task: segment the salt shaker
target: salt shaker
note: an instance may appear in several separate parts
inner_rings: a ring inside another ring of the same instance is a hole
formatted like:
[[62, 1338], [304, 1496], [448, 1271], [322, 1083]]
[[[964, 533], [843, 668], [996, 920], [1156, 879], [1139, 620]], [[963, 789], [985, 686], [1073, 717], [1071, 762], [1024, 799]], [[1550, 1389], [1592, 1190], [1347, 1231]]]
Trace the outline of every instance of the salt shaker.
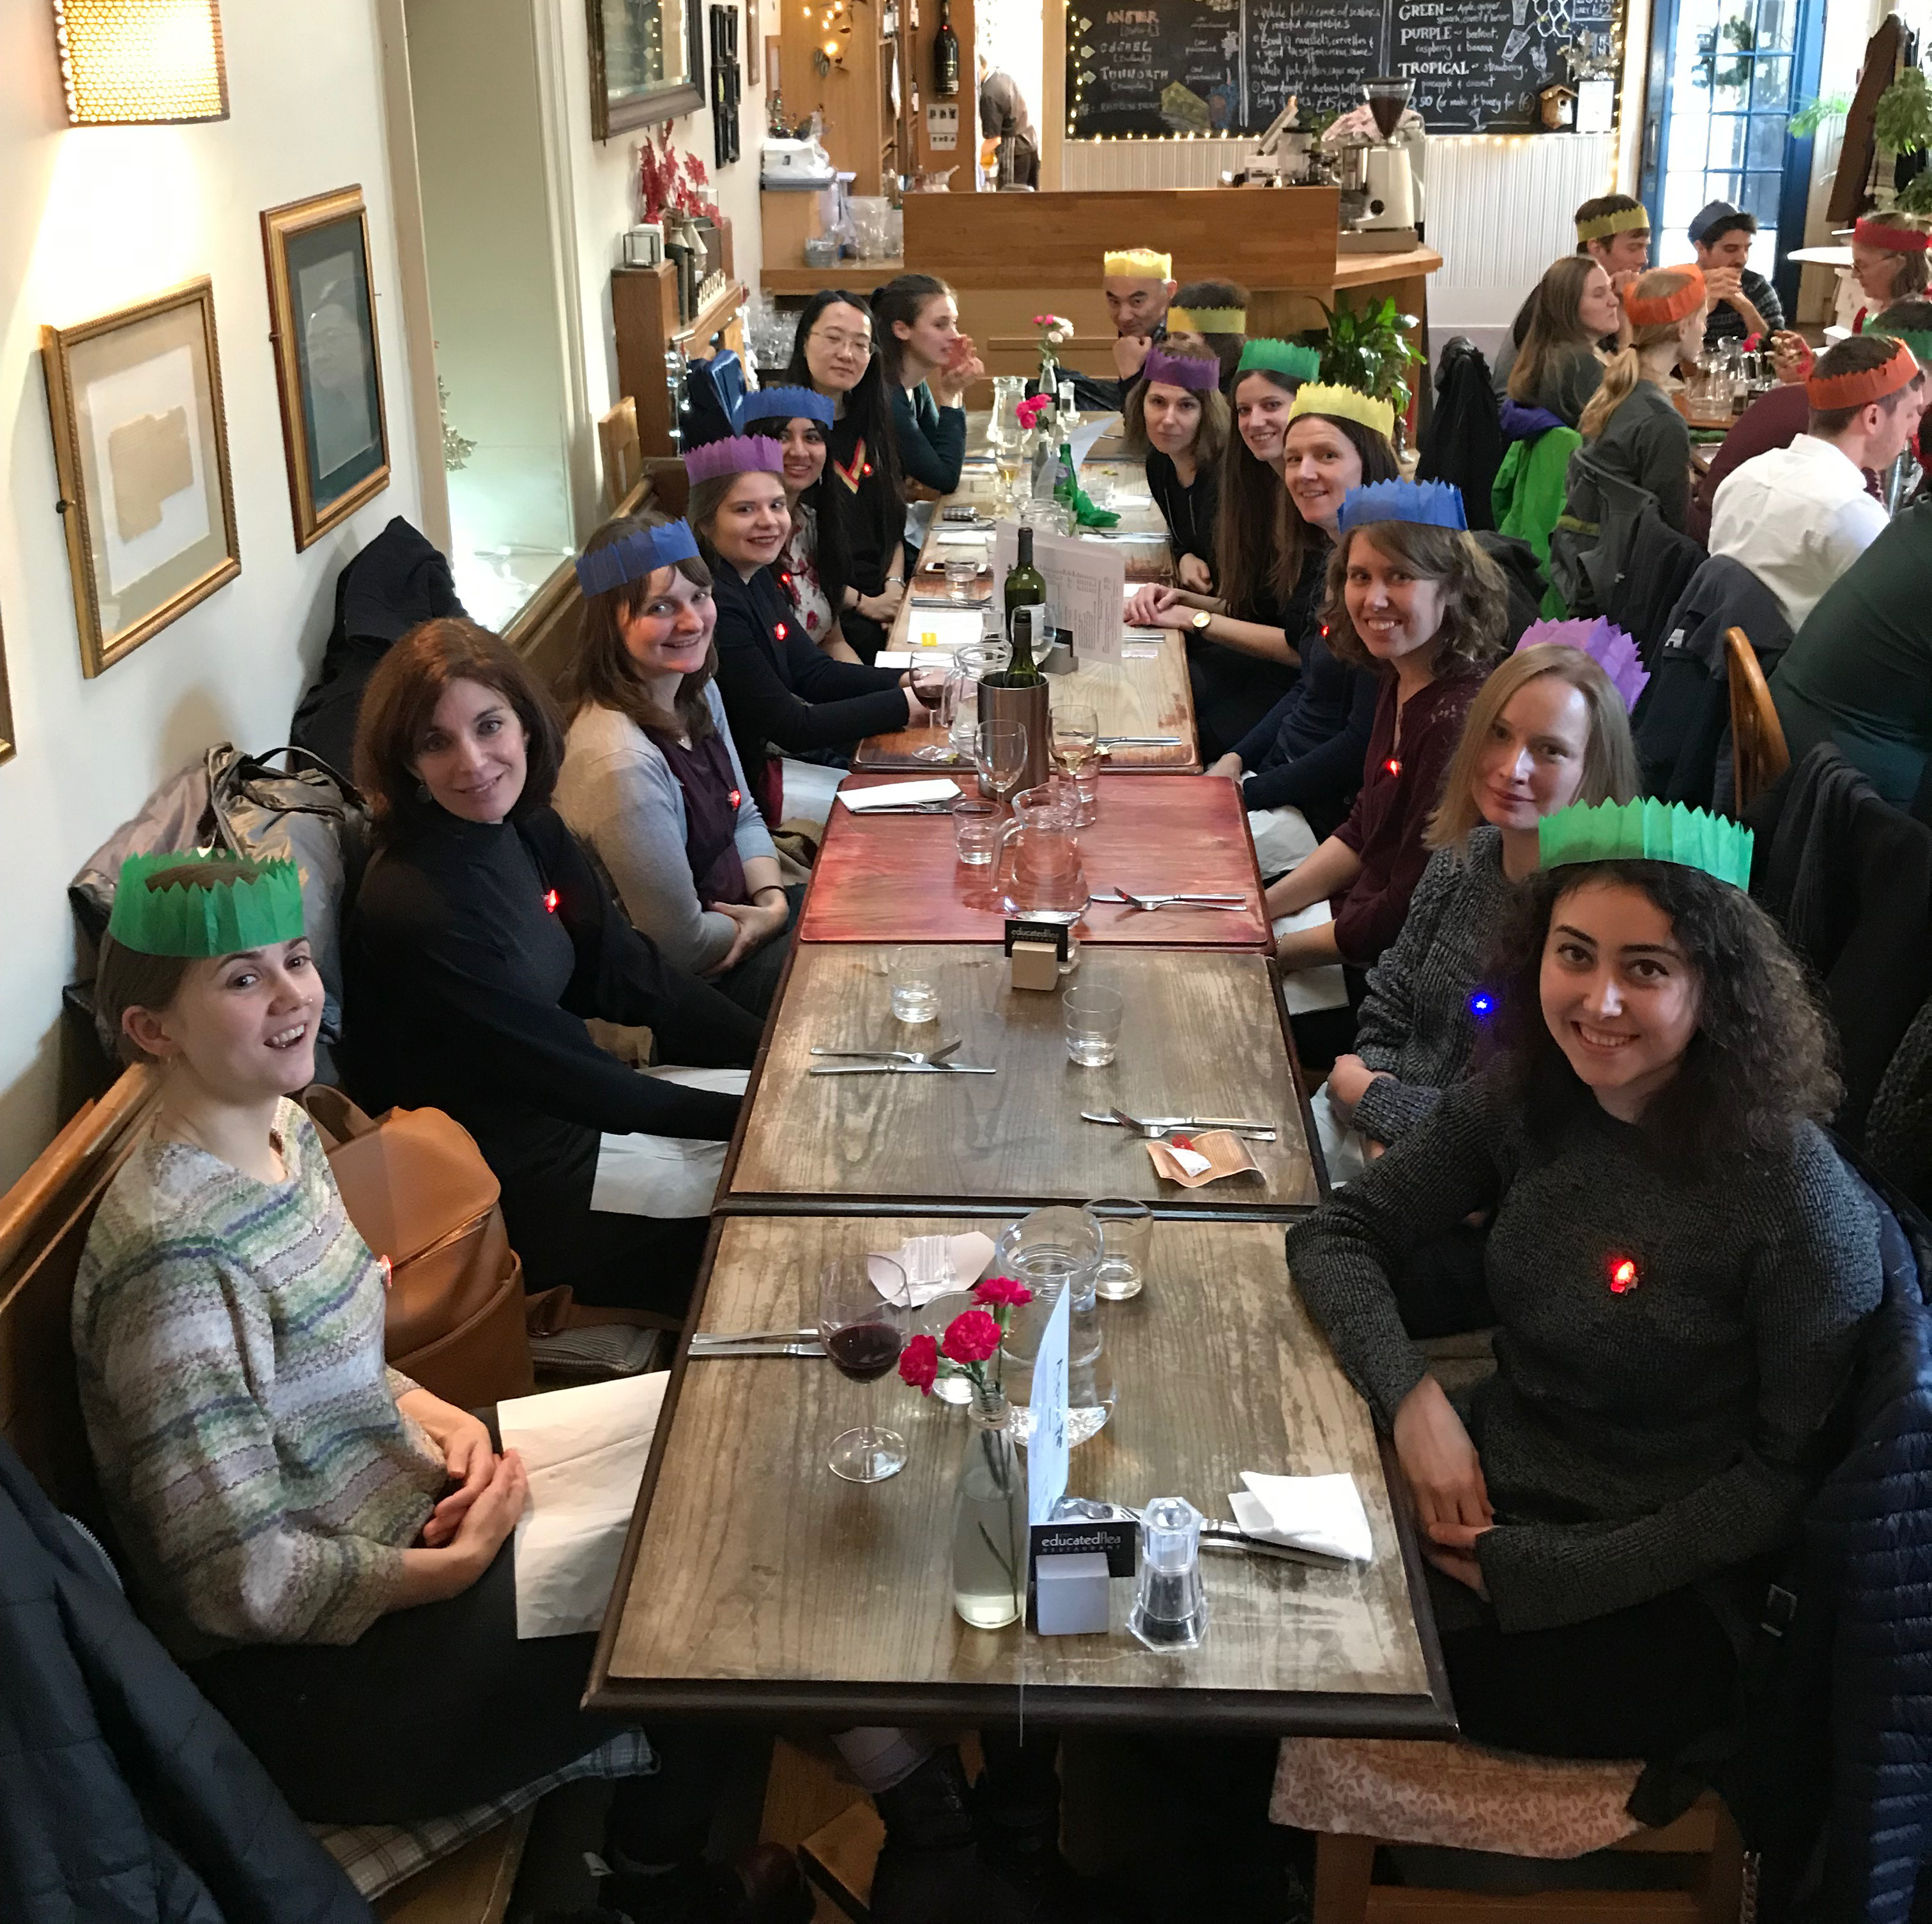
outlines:
[[1141, 1563], [1137, 1599], [1128, 1618], [1127, 1628], [1148, 1648], [1160, 1651], [1198, 1648], [1208, 1627], [1208, 1611], [1198, 1561], [1198, 1540], [1203, 1517], [1188, 1501], [1180, 1497], [1160, 1497], [1150, 1503], [1142, 1513]]

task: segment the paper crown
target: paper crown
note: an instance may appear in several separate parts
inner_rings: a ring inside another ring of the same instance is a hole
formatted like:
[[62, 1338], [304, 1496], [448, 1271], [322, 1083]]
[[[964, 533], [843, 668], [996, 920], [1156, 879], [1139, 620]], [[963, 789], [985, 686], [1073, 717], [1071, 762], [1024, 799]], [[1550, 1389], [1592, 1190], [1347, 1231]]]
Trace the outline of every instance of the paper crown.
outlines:
[[1863, 331], [1867, 337], [1880, 336], [1904, 341], [1911, 349], [1922, 369], [1932, 370], [1932, 330], [1922, 330], [1886, 325], [1881, 322], [1868, 322]]
[[1298, 389], [1290, 410], [1290, 422], [1309, 414], [1354, 420], [1388, 439], [1392, 434], [1395, 414], [1392, 403], [1349, 388], [1310, 381]]
[[1923, 253], [1932, 242], [1932, 233], [1909, 226], [1898, 225], [1882, 215], [1858, 217], [1852, 231], [1853, 240], [1895, 253]]
[[178, 881], [156, 889], [148, 886], [151, 877], [170, 869], [213, 862], [235, 862], [238, 859], [222, 850], [195, 850], [130, 856], [122, 865], [110, 914], [108, 933], [122, 946], [142, 954], [195, 959], [211, 959], [298, 939], [306, 932], [299, 875], [293, 862], [285, 859], [242, 862], [244, 876], [202, 887]]
[[1641, 206], [1616, 211], [1576, 221], [1576, 233], [1580, 244], [1626, 231], [1648, 230], [1651, 223], [1647, 211]]
[[1259, 337], [1245, 340], [1238, 364], [1238, 374], [1258, 370], [1278, 373], [1300, 382], [1313, 382], [1319, 374], [1320, 358], [1318, 351], [1311, 347], [1271, 337]]
[[1457, 532], [1467, 530], [1466, 515], [1461, 490], [1454, 484], [1434, 481], [1419, 482], [1394, 480], [1357, 487], [1347, 492], [1339, 513], [1338, 532], [1345, 535], [1358, 528], [1375, 523], [1399, 521], [1436, 526]]
[[746, 472], [782, 473], [783, 448], [778, 439], [756, 435], [724, 439], [686, 450], [682, 458], [688, 478], [694, 482]]
[[1150, 384], [1158, 382], [1198, 393], [1209, 392], [1219, 387], [1220, 369], [1218, 360], [1211, 357], [1167, 352], [1158, 346], [1150, 347], [1144, 364], [1144, 378]]
[[835, 413], [833, 400], [806, 387], [778, 386], [749, 391], [741, 398], [737, 411], [737, 424], [742, 432], [747, 423], [754, 420], [809, 418], [826, 427], [832, 424]]
[[1695, 868], [1742, 889], [1748, 886], [1754, 837], [1750, 830], [1726, 819], [1682, 805], [1648, 798], [1623, 804], [1574, 805], [1543, 818], [1539, 824], [1539, 867], [1545, 871], [1563, 865], [1618, 859], [1659, 861]]
[[1595, 661], [1614, 685], [1628, 712], [1632, 710], [1649, 679], [1632, 637], [1606, 618], [1534, 621], [1526, 629], [1514, 652], [1540, 645], [1564, 646], [1580, 650]]
[[1897, 341], [1893, 352], [1879, 366], [1832, 374], [1812, 373], [1804, 384], [1810, 408], [1821, 412], [1862, 406], [1879, 400], [1909, 385], [1922, 374], [1919, 359], [1907, 342], [1894, 337], [1879, 336]]
[[1107, 277], [1166, 280], [1172, 278], [1172, 256], [1144, 247], [1108, 251], [1104, 255], [1103, 274]]
[[1685, 277], [1678, 286], [1667, 294], [1641, 297], [1633, 290], [1625, 292], [1623, 302], [1624, 310], [1634, 326], [1660, 325], [1681, 321], [1705, 304], [1708, 293], [1702, 270], [1693, 263], [1656, 270], [1643, 277], [1647, 280], [1662, 274]]
[[626, 583], [646, 579], [652, 573], [682, 559], [698, 558], [698, 544], [687, 522], [680, 520], [661, 526], [637, 530], [579, 557], [575, 565], [579, 585], [586, 597], [610, 592]]
[[1694, 244], [1701, 243], [1713, 229], [1726, 222], [1748, 221], [1752, 232], [1756, 232], [1756, 217], [1745, 214], [1733, 204], [1718, 199], [1707, 203], [1690, 220], [1687, 232]]
[[1168, 310], [1166, 325], [1170, 333], [1185, 331], [1201, 334], [1244, 334], [1246, 330], [1247, 315], [1245, 307], [1186, 307], [1171, 304]]

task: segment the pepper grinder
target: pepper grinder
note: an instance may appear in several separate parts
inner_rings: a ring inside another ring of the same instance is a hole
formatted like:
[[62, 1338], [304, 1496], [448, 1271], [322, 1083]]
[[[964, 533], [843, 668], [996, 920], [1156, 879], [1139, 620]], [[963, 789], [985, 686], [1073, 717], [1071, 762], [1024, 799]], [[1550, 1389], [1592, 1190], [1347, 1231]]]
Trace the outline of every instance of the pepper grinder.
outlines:
[[1128, 1629], [1147, 1647], [1158, 1652], [1198, 1648], [1208, 1627], [1209, 1612], [1199, 1567], [1198, 1541], [1203, 1517], [1186, 1500], [1178, 1497], [1160, 1497], [1148, 1503], [1142, 1516], [1142, 1557], [1137, 1599], [1127, 1620]]

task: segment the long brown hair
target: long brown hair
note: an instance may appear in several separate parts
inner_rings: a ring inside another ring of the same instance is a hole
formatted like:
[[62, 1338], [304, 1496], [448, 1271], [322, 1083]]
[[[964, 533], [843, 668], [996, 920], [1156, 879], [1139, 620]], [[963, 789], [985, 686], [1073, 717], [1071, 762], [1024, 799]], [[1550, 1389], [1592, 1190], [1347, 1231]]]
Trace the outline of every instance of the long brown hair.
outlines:
[[901, 387], [908, 343], [897, 337], [895, 323], [902, 321], [914, 328], [928, 302], [939, 297], [950, 297], [952, 291], [944, 280], [927, 274], [910, 273], [900, 275], [874, 289], [869, 299], [874, 330], [874, 349], [890, 387]]
[[[1231, 412], [1226, 396], [1216, 387], [1196, 393], [1202, 411], [1193, 445], [1193, 456], [1198, 469], [1214, 469], [1222, 462], [1231, 431]], [[1136, 379], [1129, 388], [1123, 407], [1123, 442], [1130, 453], [1144, 458], [1151, 447], [1145, 429], [1145, 398], [1149, 382], [1144, 376]], [[1163, 344], [1161, 351], [1172, 358], [1208, 361], [1213, 358], [1190, 348]]]
[[[1273, 603], [1277, 609], [1290, 601], [1310, 556], [1323, 536], [1304, 519], [1274, 469], [1252, 454], [1235, 427], [1228, 435], [1216, 520], [1215, 582], [1228, 613], [1240, 619], [1253, 619], [1245, 612]], [[1317, 417], [1341, 432], [1355, 448], [1362, 464], [1362, 484], [1398, 478], [1400, 466], [1388, 439], [1354, 419], [1325, 415]], [[1301, 384], [1275, 369], [1250, 369], [1239, 377], [1235, 389], [1251, 379], [1265, 379], [1283, 393], [1293, 394]]]
[[374, 834], [379, 844], [389, 844], [438, 806], [418, 793], [414, 766], [441, 694], [454, 682], [469, 679], [490, 688], [508, 702], [526, 733], [526, 774], [524, 789], [510, 814], [514, 820], [549, 805], [562, 762], [562, 729], [554, 702], [522, 658], [496, 634], [464, 618], [443, 616], [420, 624], [392, 646], [377, 666], [365, 689], [358, 718], [355, 752], [355, 778], [371, 807]]
[[1582, 649], [1558, 643], [1534, 643], [1510, 654], [1492, 671], [1472, 700], [1444, 778], [1442, 799], [1426, 825], [1424, 840], [1426, 846], [1466, 852], [1468, 835], [1484, 820], [1474, 796], [1479, 766], [1491, 733], [1510, 700], [1528, 684], [1547, 676], [1562, 679], [1583, 695], [1589, 715], [1589, 735], [1574, 803], [1592, 805], [1608, 801], [1624, 804], [1640, 794], [1640, 782], [1627, 711], [1622, 697], [1600, 665]]
[[1510, 397], [1520, 403], [1533, 403], [1556, 363], [1580, 352], [1594, 351], [1596, 343], [1581, 321], [1580, 301], [1583, 288], [1592, 274], [1604, 271], [1600, 263], [1586, 253], [1580, 253], [1558, 260], [1547, 270], [1532, 296], [1528, 325], [1506, 385]]
[[[1583, 409], [1577, 424], [1586, 442], [1600, 437], [1617, 409], [1628, 399], [1642, 377], [1642, 352], [1647, 349], [1662, 346], [1680, 335], [1687, 316], [1675, 320], [1635, 325], [1629, 343], [1610, 357], [1600, 383]], [[1688, 284], [1696, 269], [1677, 268], [1649, 270], [1630, 286], [1630, 292], [1642, 300], [1667, 299]]]
[[[703, 667], [682, 677], [668, 715], [653, 703], [625, 643], [623, 628], [649, 599], [650, 577], [647, 575], [584, 599], [576, 649], [560, 676], [557, 694], [567, 724], [589, 707], [604, 707], [622, 714], [640, 729], [678, 733], [696, 744], [712, 733], [712, 721], [704, 690], [717, 671], [716, 645], [709, 646]], [[649, 510], [640, 515], [615, 519], [596, 532], [584, 547], [587, 555], [632, 535], [668, 525], [670, 517]], [[707, 592], [712, 588], [712, 572], [701, 558], [688, 558], [673, 564], [678, 574]]]
[[1349, 556], [1354, 541], [1365, 537], [1416, 577], [1443, 583], [1444, 610], [1431, 651], [1431, 673], [1440, 676], [1456, 661], [1485, 668], [1497, 658], [1507, 639], [1508, 589], [1499, 568], [1468, 533], [1432, 525], [1393, 520], [1371, 523], [1342, 534], [1335, 544], [1327, 572], [1327, 600], [1322, 610], [1328, 645], [1338, 660], [1382, 674], [1388, 671], [1356, 634], [1348, 612], [1345, 592]]

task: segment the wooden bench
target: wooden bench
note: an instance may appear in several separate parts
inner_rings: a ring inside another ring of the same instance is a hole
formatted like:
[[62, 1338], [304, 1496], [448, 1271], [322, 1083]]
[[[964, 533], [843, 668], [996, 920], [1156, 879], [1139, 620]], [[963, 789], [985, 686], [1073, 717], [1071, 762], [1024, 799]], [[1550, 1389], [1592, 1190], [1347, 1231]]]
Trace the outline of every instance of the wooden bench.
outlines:
[[[105, 1537], [107, 1522], [86, 1443], [70, 1341], [70, 1310], [76, 1274], [94, 1212], [110, 1182], [139, 1142], [154, 1110], [157, 1091], [151, 1071], [129, 1069], [101, 1097], [82, 1108], [0, 1201], [0, 1431], [55, 1503]], [[377, 1902], [378, 1915], [400, 1924], [502, 1924], [528, 1833], [528, 1811], [395, 1887]]]

